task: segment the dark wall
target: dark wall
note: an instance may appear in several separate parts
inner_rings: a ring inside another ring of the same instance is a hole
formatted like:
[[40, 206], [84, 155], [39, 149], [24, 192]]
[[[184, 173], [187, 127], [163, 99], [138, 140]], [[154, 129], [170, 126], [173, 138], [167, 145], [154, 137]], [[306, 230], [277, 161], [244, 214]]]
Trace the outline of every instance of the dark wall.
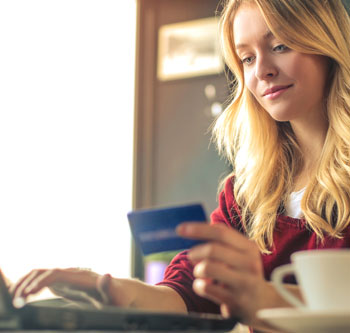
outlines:
[[[197, 202], [204, 203], [208, 216], [217, 204], [217, 189], [219, 181], [228, 171], [228, 167], [218, 156], [214, 144], [210, 144], [211, 134], [209, 128], [214, 119], [211, 113], [210, 109], [213, 102], [223, 103], [227, 99], [228, 93], [226, 79], [224, 73], [166, 81], [158, 81], [156, 72], [157, 62], [158, 30], [162, 25], [193, 20], [202, 18], [213, 17], [218, 9], [218, 0], [138, 0], [138, 33], [137, 56], [136, 99], [135, 147], [134, 209]], [[134, 275], [141, 278], [143, 274], [142, 261], [137, 249], [135, 249]], [[216, 96], [209, 100], [204, 91], [208, 85], [216, 87]]]

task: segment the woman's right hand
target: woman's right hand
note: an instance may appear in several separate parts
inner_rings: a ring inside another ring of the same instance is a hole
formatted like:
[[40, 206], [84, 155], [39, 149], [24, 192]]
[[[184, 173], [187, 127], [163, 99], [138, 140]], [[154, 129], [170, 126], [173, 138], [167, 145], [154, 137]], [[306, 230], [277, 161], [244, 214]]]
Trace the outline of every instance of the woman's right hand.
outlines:
[[64, 297], [76, 300], [74, 296], [74, 291], [79, 292], [83, 292], [94, 299], [98, 302], [106, 304], [124, 307], [131, 307], [136, 297], [132, 284], [132, 280], [111, 278], [109, 275], [100, 275], [91, 271], [74, 268], [66, 269], [35, 269], [23, 277], [16, 283], [10, 287], [10, 292], [13, 296], [14, 304], [19, 304], [25, 300], [28, 296], [36, 294], [44, 288], [49, 287], [54, 292], [63, 288], [73, 290], [71, 298], [68, 292]]

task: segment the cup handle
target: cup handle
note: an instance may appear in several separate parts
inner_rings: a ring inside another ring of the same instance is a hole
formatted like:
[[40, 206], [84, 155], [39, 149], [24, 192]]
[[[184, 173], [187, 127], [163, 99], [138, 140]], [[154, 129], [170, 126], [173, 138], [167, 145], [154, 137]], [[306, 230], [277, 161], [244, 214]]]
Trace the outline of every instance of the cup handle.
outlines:
[[290, 274], [294, 274], [294, 268], [293, 264], [288, 264], [275, 268], [273, 271], [271, 277], [271, 281], [272, 281], [275, 288], [280, 295], [288, 302], [292, 305], [299, 308], [305, 308], [305, 304], [303, 304], [300, 300], [284, 287], [283, 279], [286, 275]]

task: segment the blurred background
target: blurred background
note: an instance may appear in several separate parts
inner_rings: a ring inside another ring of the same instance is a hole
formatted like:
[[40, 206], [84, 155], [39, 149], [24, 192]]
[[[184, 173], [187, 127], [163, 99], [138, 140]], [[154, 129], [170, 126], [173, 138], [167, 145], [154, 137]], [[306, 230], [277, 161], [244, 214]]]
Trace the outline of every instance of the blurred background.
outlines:
[[129, 276], [131, 268], [130, 236], [126, 216], [132, 205], [132, 171], [136, 22], [136, 1], [92, 0], [4, 0], [0, 2], [0, 170], [0, 259], [0, 267], [11, 280], [15, 280], [33, 268], [48, 267], [77, 267], [90, 268], [101, 273], [109, 272], [117, 276]]
[[217, 14], [220, 10], [219, 0], [1, 0], [0, 5], [0, 195], [0, 267], [12, 282], [33, 268], [48, 267], [80, 267], [121, 277], [134, 276], [155, 284], [162, 277], [164, 267], [175, 253], [164, 253], [144, 258], [132, 243], [126, 216], [128, 210], [198, 202], [204, 203], [208, 216], [217, 204], [217, 188], [219, 182], [229, 170], [210, 142], [210, 125], [221, 112], [229, 94], [217, 36]]

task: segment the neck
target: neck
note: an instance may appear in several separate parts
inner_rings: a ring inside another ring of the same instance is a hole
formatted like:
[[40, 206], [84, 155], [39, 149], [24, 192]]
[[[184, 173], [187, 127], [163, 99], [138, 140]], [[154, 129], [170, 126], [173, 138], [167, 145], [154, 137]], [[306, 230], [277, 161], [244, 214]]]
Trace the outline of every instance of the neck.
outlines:
[[313, 119], [309, 121], [300, 122], [296, 121], [291, 121], [291, 125], [295, 134], [303, 156], [303, 161], [304, 169], [311, 169], [315, 166], [319, 159], [321, 155], [327, 133], [328, 127], [328, 122], [324, 119], [319, 119], [316, 121]]
[[307, 121], [291, 121], [291, 125], [295, 134], [302, 153], [303, 160], [303, 164], [302, 168], [299, 173], [294, 180], [294, 191], [297, 191], [305, 187], [308, 183], [310, 178], [313, 173], [321, 155], [327, 133], [328, 127], [328, 123], [325, 119], [309, 120]]

